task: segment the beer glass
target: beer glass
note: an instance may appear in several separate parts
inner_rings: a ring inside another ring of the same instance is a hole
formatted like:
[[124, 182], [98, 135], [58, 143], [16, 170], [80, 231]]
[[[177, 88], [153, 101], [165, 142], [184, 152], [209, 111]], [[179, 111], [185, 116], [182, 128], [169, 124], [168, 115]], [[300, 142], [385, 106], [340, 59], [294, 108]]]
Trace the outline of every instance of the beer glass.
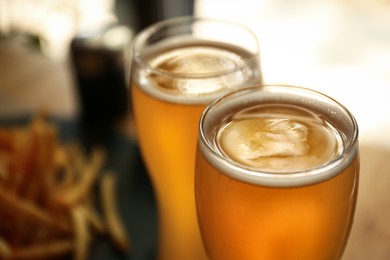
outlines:
[[180, 17], [154, 24], [140, 32], [134, 39], [132, 48], [131, 81], [131, 95], [137, 136], [141, 152], [150, 175], [157, 199], [159, 219], [159, 228], [157, 257], [161, 260], [200, 260], [206, 258], [201, 240], [196, 217], [194, 190], [194, 170], [198, 123], [203, 109], [214, 99], [245, 84], [262, 82], [259, 64], [259, 51], [257, 38], [250, 30], [238, 24], [214, 20], [191, 17]]
[[224, 96], [211, 104], [202, 115], [200, 122], [200, 129], [196, 161], [195, 185], [197, 212], [202, 236], [206, 251], [211, 260], [251, 260], [255, 259], [290, 260], [336, 260], [341, 258], [348, 239], [353, 219], [357, 197], [359, 169], [358, 142], [358, 128], [355, 119], [345, 107], [333, 99], [318, 92], [300, 87], [269, 85], [268, 86], [244, 88]]

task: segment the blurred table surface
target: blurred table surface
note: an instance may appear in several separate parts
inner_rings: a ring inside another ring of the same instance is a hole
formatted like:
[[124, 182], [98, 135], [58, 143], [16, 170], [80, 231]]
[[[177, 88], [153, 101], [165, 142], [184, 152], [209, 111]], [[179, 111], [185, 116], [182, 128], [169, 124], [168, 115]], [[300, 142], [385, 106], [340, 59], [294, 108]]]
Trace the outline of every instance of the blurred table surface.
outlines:
[[[390, 260], [390, 168], [390, 104], [389, 100], [390, 76], [390, 11], [390, 5], [384, 1], [316, 1], [298, 0], [292, 1], [272, 0], [256, 1], [249, 0], [231, 1], [224, 1], [223, 12], [220, 8], [221, 1], [215, 0], [197, 1], [196, 14], [239, 21], [252, 27], [260, 40], [262, 69], [266, 83], [286, 83], [314, 88], [331, 96], [343, 103], [356, 116], [360, 128], [361, 170], [360, 189], [355, 220], [350, 239], [343, 260]], [[77, 112], [77, 101], [69, 61], [52, 60], [31, 49], [12, 43], [0, 41], [0, 117], [29, 113], [44, 107], [56, 115], [63, 117], [74, 117]]]

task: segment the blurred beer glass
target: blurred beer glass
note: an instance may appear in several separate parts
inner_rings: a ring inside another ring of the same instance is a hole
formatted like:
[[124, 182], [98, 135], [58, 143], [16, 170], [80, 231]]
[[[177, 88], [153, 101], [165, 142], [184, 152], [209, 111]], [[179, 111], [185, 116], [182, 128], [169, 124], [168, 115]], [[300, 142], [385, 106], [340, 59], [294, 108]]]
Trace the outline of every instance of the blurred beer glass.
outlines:
[[354, 118], [347, 109], [336, 101], [320, 93], [305, 88], [286, 86], [262, 86], [243, 89], [231, 93], [216, 101], [206, 109], [200, 121], [200, 130], [196, 162], [195, 184], [197, 209], [202, 236], [208, 256], [213, 260], [287, 259], [292, 260], [337, 260], [341, 258], [348, 239], [354, 215], [358, 186], [359, 167], [358, 144], [358, 128]]
[[238, 24], [214, 20], [191, 17], [179, 17], [153, 24], [136, 35], [132, 49], [131, 80], [131, 94], [137, 134], [141, 151], [149, 172], [158, 199], [159, 219], [158, 260], [197, 260], [206, 259], [197, 224], [194, 193], [194, 170], [198, 123], [202, 111], [211, 101], [225, 93], [250, 83], [261, 83], [261, 75], [259, 65], [259, 49], [257, 39], [251, 31]]

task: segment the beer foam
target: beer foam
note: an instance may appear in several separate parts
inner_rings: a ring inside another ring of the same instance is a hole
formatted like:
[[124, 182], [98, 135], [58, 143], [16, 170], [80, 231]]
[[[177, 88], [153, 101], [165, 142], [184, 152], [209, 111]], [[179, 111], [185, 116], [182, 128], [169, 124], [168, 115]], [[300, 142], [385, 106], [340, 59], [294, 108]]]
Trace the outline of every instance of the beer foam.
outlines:
[[160, 99], [170, 102], [188, 104], [207, 104], [228, 91], [250, 82], [259, 76], [249, 68], [248, 59], [252, 57], [250, 53], [237, 47], [226, 44], [204, 41], [196, 41], [184, 38], [182, 42], [171, 44], [164, 43], [151, 50], [147, 58], [147, 63], [151, 69], [143, 70], [139, 71], [138, 80], [139, 86], [148, 93]]
[[280, 157], [303, 156], [307, 155], [310, 146], [307, 142], [308, 129], [304, 124], [288, 119], [264, 119], [257, 118], [253, 119], [246, 119], [233, 122], [225, 128], [221, 137], [221, 143], [224, 150], [232, 157], [250, 165], [258, 159], [269, 157]]
[[235, 53], [210, 46], [188, 46], [172, 50], [161, 55], [150, 61], [150, 64], [154, 67], [168, 72], [190, 77], [199, 76], [210, 74], [218, 73], [235, 69], [242, 63], [242, 58]]

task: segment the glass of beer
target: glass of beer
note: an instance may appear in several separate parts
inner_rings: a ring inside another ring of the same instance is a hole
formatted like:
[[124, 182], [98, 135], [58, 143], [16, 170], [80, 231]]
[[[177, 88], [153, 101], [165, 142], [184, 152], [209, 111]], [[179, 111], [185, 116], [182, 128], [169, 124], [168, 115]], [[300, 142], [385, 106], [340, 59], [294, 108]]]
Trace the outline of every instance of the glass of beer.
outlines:
[[341, 259], [352, 225], [357, 196], [359, 170], [358, 135], [358, 126], [352, 114], [340, 103], [321, 93], [301, 87], [270, 85], [244, 88], [224, 96], [211, 104], [201, 116], [196, 162], [195, 185], [197, 212], [202, 236], [207, 253], [211, 260], [251, 260], [255, 259], [290, 260], [337, 260]]
[[257, 37], [246, 27], [235, 23], [191, 17], [181, 17], [160, 22], [149, 27], [138, 33], [134, 39], [132, 49], [131, 80], [131, 98], [138, 142], [155, 191], [158, 207], [159, 227], [157, 256], [159, 260], [197, 260], [206, 259], [199, 231], [196, 215], [194, 189], [195, 156], [199, 121], [202, 112], [211, 101], [226, 93], [249, 83], [261, 83], [261, 75], [259, 65], [259, 50]]

